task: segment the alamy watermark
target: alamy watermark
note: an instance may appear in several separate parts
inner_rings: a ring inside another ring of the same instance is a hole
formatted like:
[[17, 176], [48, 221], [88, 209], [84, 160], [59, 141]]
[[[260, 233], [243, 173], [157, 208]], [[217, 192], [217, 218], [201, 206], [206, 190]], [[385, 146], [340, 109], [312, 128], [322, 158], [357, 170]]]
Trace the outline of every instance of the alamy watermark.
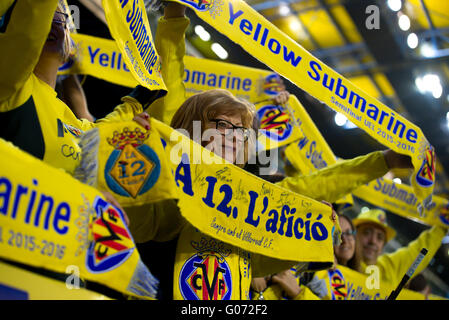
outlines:
[[365, 12], [365, 13], [369, 15], [366, 19], [365, 21], [365, 25], [368, 30], [371, 30], [376, 29], [376, 30], [380, 29], [380, 10], [378, 6], [374, 5], [370, 5], [366, 7]]

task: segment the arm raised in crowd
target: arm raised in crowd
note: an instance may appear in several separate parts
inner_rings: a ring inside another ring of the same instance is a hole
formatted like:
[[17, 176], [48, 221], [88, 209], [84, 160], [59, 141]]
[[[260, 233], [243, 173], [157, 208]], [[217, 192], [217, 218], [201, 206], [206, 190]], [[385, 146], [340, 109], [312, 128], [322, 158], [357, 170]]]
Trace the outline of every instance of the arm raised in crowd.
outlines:
[[5, 2], [10, 5], [5, 12], [0, 12], [2, 16], [0, 30], [0, 101], [6, 100], [13, 94], [21, 88], [33, 71], [39, 59], [41, 52], [50, 30], [54, 13], [59, 0], [18, 0]]
[[317, 200], [325, 200], [329, 202], [334, 202], [358, 187], [386, 174], [390, 169], [397, 168], [408, 168], [412, 167], [410, 158], [390, 150], [374, 152], [348, 160], [344, 160], [330, 166], [314, 172], [308, 175], [297, 175], [292, 177], [288, 177], [276, 184], [280, 186]]
[[385, 273], [380, 276], [397, 287], [402, 278], [418, 256], [422, 248], [426, 248], [428, 252], [415, 271], [414, 275], [417, 275], [427, 267], [441, 245], [443, 238], [447, 233], [448, 229], [442, 226], [435, 226], [422, 232], [418, 238], [413, 241], [406, 247], [401, 248], [392, 253], [384, 254], [379, 257], [376, 265], [380, 268], [380, 272]]

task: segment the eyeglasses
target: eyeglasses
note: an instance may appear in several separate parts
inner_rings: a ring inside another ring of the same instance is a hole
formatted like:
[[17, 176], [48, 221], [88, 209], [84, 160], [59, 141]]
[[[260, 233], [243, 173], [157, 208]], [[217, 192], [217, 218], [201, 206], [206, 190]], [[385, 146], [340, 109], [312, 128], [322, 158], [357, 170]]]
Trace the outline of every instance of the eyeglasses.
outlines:
[[356, 230], [354, 230], [350, 231], [342, 232], [341, 236], [342, 240], [345, 236], [349, 237], [353, 237], [354, 238], [356, 234]]
[[56, 11], [52, 20], [54, 23], [61, 24], [65, 29], [67, 25], [68, 14], [62, 12]]
[[234, 134], [236, 138], [242, 141], [247, 141], [249, 136], [249, 129], [241, 126], [236, 126], [230, 122], [226, 120], [222, 119], [212, 119], [209, 121], [217, 123], [216, 124], [216, 129], [222, 134], [226, 136], [224, 137], [233, 137]]

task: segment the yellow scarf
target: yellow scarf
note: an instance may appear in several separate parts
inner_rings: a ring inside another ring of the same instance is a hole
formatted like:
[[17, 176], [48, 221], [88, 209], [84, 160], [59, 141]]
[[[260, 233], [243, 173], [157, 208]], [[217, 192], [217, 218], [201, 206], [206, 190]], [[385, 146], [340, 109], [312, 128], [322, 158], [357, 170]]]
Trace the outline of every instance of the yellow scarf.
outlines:
[[[109, 29], [119, 48], [123, 58], [129, 67], [132, 74], [137, 81], [143, 86], [151, 90], [167, 90], [160, 73], [160, 59], [155, 49], [145, 7], [143, 1], [131, 1], [127, 0], [113, 1], [104, 0], [102, 2]], [[99, 55], [100, 63], [108, 63], [106, 56]]]
[[[404, 184], [396, 184], [392, 181], [384, 178], [380, 178], [365, 185], [360, 187], [353, 192], [354, 195], [376, 206], [380, 207], [407, 218], [416, 221], [429, 225], [441, 224], [439, 225], [449, 226], [449, 203], [446, 199], [436, 196], [432, 197], [432, 202], [424, 213], [420, 214], [418, 211], [418, 206], [419, 202], [413, 188]], [[308, 174], [319, 169], [333, 164], [337, 162], [336, 157], [304, 108], [295, 97], [291, 97], [289, 103], [291, 108], [295, 110], [295, 118], [303, 134], [303, 138], [296, 143], [290, 144], [285, 151], [285, 155], [293, 166], [298, 170], [304, 174]], [[352, 199], [349, 194], [346, 199], [342, 199], [341, 202], [352, 203]]]
[[420, 128], [394, 112], [379, 101], [371, 97], [316, 58], [263, 17], [242, 0], [218, 0], [199, 3], [187, 0], [171, 0], [191, 7], [200, 18], [233, 41], [269, 67], [333, 109], [344, 114], [355, 124], [381, 143], [395, 151], [411, 156], [413, 165], [415, 169], [411, 182], [415, 193], [419, 200], [426, 207], [430, 204], [435, 178], [434, 174], [435, 156], [434, 149], [429, 143]]
[[0, 160], [0, 257], [37, 267], [65, 273], [68, 266], [77, 267], [81, 278], [100, 283], [125, 294], [148, 299], [156, 298], [157, 281], [141, 261], [132, 237], [124, 221], [123, 212], [106, 202], [98, 191], [74, 179], [62, 170], [54, 168], [22, 151], [4, 140], [0, 139], [0, 148], [2, 156]]
[[[81, 179], [98, 188], [108, 190], [124, 204], [150, 203], [167, 198], [177, 198], [181, 213], [191, 224], [205, 234], [246, 250], [279, 259], [309, 262], [324, 262], [329, 263], [333, 261], [333, 239], [334, 229], [339, 232], [339, 225], [333, 223], [330, 208], [322, 203], [289, 191], [263, 180], [229, 163], [190, 139], [155, 119], [151, 119], [151, 128], [147, 136], [142, 132], [139, 125], [132, 121], [100, 125], [95, 129], [88, 131], [81, 139], [80, 144], [83, 150], [82, 163], [77, 173]], [[118, 137], [120, 151], [111, 147], [114, 137]], [[159, 169], [161, 173], [153, 179], [151, 175]], [[96, 166], [88, 166], [94, 161], [98, 162]]]

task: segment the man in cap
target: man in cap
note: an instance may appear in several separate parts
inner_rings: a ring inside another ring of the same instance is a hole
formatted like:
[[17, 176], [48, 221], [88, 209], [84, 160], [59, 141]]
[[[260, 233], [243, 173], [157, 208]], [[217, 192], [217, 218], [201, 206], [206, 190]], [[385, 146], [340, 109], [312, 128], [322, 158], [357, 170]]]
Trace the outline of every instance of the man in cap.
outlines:
[[415, 276], [425, 269], [440, 246], [443, 238], [446, 234], [448, 229], [442, 226], [435, 226], [427, 230], [423, 231], [417, 239], [413, 241], [406, 247], [401, 248], [391, 253], [381, 254], [386, 243], [395, 237], [396, 233], [387, 223], [385, 211], [378, 209], [374, 209], [360, 213], [353, 221], [356, 231], [356, 254], [360, 255], [361, 265], [361, 269], [365, 270], [368, 265], [376, 265], [379, 269], [380, 280], [388, 282], [394, 285], [397, 285], [417, 257], [422, 248], [426, 248], [429, 251], [415, 272]]

